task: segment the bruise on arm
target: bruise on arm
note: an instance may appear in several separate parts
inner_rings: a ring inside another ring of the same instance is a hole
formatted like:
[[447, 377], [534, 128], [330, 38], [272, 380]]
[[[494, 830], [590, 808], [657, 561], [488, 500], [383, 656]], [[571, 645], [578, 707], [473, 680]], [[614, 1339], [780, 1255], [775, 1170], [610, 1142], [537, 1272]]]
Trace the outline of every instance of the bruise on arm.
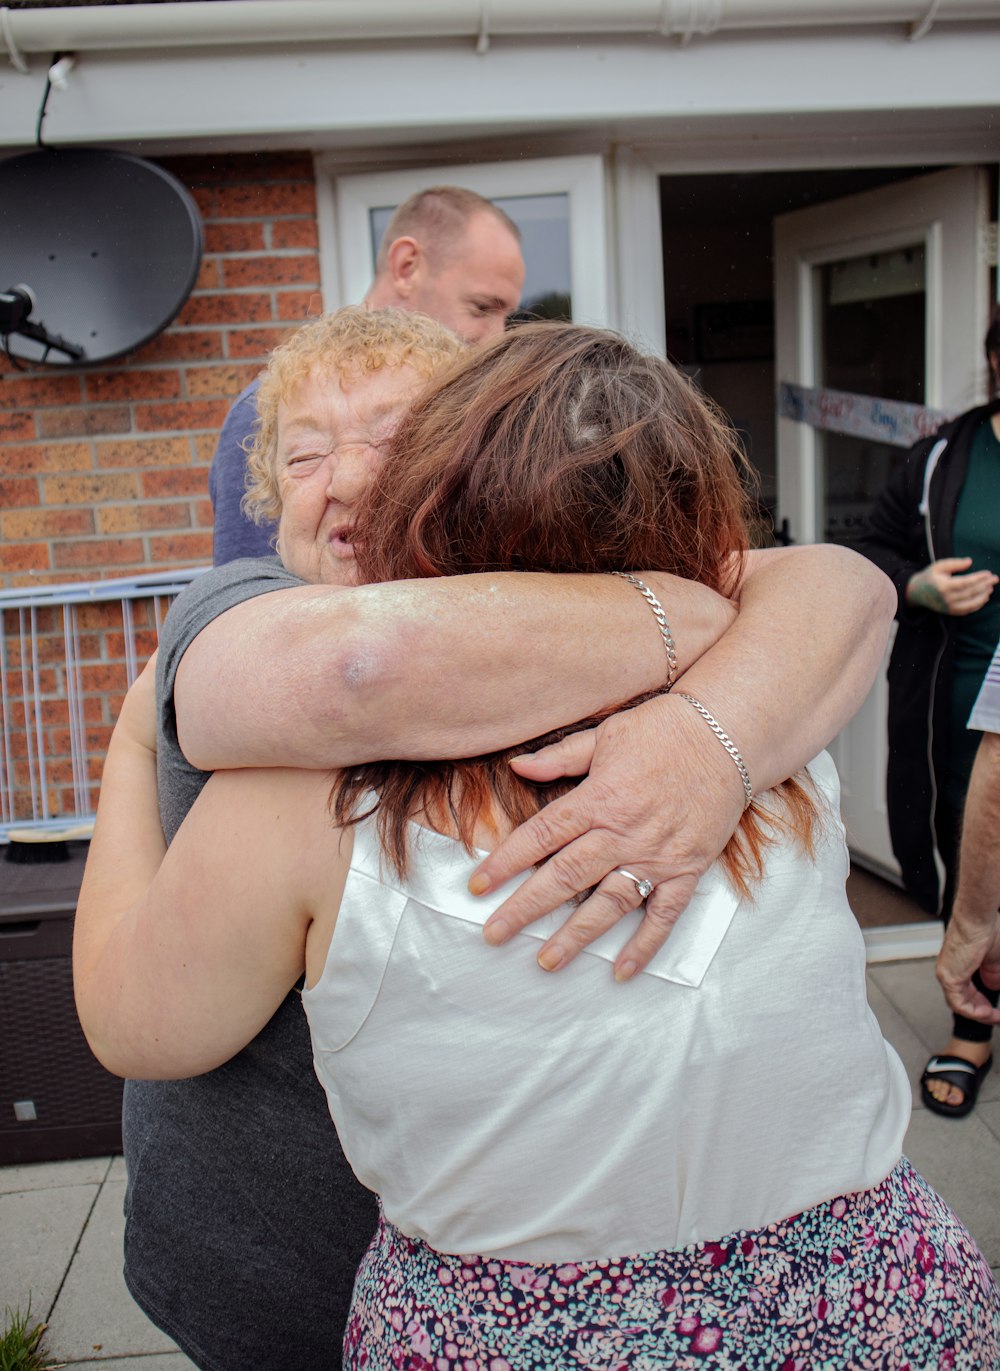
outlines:
[[[288, 765], [319, 769], [390, 757], [461, 756], [507, 746], [662, 685], [666, 676], [663, 644], [648, 605], [634, 589], [616, 577], [506, 573], [408, 581], [349, 589], [306, 587], [276, 591], [242, 603], [213, 620], [189, 646], [176, 672], [175, 701], [179, 740], [187, 759], [201, 769]], [[682, 669], [694, 662], [733, 622], [735, 608], [708, 588], [662, 574], [644, 573], [669, 613]]]

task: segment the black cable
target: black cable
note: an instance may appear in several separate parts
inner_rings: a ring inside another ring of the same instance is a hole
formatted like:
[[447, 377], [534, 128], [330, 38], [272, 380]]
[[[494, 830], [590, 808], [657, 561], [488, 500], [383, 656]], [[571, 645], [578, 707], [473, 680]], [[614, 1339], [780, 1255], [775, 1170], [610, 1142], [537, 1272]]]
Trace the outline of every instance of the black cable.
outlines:
[[[42, 139], [42, 128], [48, 102], [52, 87], [51, 77], [47, 72], [45, 89], [39, 111], [36, 127], [36, 147], [40, 149], [46, 146]], [[65, 54], [55, 53], [52, 57], [48, 70], [50, 73], [52, 66]]]

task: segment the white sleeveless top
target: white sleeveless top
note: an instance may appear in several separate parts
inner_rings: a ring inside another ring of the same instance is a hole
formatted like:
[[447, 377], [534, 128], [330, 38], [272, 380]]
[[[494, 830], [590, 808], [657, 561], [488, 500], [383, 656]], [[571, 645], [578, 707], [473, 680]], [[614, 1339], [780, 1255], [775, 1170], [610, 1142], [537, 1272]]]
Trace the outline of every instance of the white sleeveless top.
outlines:
[[612, 963], [638, 916], [631, 915], [555, 976], [540, 971], [533, 960], [540, 944], [566, 917], [563, 909], [494, 950], [481, 938], [484, 921], [512, 888], [474, 899], [465, 886], [475, 864], [456, 840], [414, 826], [411, 871], [402, 882], [382, 863], [372, 820], [356, 827], [351, 871], [322, 979], [302, 994], [312, 1033], [315, 1065], [348, 1159], [361, 1182], [381, 1196], [387, 1217], [405, 1233], [443, 1251], [541, 1262], [595, 1259], [678, 1247], [777, 1221], [828, 1198], [877, 1184], [897, 1163], [910, 1112], [910, 1091], [903, 1065], [884, 1040], [866, 999], [864, 945], [843, 890], [848, 867], [834, 763], [823, 753], [808, 769], [832, 811], [818, 827], [815, 862], [784, 841], [767, 851], [765, 878], [751, 902], [739, 900], [717, 865], [707, 872], [667, 943], [644, 973], [623, 986], [613, 982]]

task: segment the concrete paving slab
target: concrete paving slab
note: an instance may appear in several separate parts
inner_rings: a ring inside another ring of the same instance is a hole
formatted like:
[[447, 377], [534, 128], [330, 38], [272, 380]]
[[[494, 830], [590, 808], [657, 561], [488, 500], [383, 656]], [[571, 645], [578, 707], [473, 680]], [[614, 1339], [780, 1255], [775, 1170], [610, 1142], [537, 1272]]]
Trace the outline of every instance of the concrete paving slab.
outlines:
[[1, 1304], [26, 1314], [30, 1300], [32, 1317], [40, 1322], [47, 1320], [99, 1192], [98, 1185], [77, 1185], [46, 1189], [28, 1189], [0, 1195], [0, 1233], [4, 1234], [0, 1248], [0, 1278]]
[[112, 1181], [125, 1181], [127, 1178], [127, 1172], [124, 1157], [119, 1155], [112, 1158], [110, 1168], [107, 1176], [107, 1180]]
[[[930, 958], [910, 962], [886, 963], [869, 969], [869, 983], [877, 986], [896, 1009], [902, 1011], [909, 1026], [926, 1048], [924, 1059], [910, 1080], [917, 1081], [929, 1055], [944, 1048], [951, 1035], [951, 1016], [934, 975], [934, 962]], [[994, 1067], [983, 1083], [979, 1095], [979, 1102], [1000, 1101], [1000, 1048], [994, 1054]], [[919, 1101], [919, 1090], [915, 1098]]]
[[110, 1158], [104, 1157], [64, 1161], [28, 1164], [0, 1167], [0, 1194], [32, 1189], [36, 1190], [85, 1184], [100, 1184], [107, 1178]]
[[60, 1362], [91, 1361], [98, 1355], [105, 1359], [147, 1353], [177, 1352], [176, 1346], [145, 1317], [128, 1292], [122, 1275], [123, 1215], [124, 1182], [108, 1182], [103, 1186], [50, 1319], [48, 1342], [52, 1357]]
[[975, 1113], [961, 1120], [945, 1119], [924, 1109], [914, 1111], [904, 1144], [904, 1151], [914, 1165], [940, 1193], [969, 1228], [992, 1267], [1000, 1266], [1000, 1141]]
[[984, 1102], [980, 1100], [975, 1111], [975, 1115], [986, 1128], [1000, 1141], [1000, 1102]]
[[896, 1009], [903, 1013], [910, 1026], [927, 1048], [932, 1049], [948, 1037], [950, 1030], [950, 1016], [934, 974], [934, 961], [928, 958], [909, 961], [884, 963], [868, 968], [869, 979], [879, 987]]

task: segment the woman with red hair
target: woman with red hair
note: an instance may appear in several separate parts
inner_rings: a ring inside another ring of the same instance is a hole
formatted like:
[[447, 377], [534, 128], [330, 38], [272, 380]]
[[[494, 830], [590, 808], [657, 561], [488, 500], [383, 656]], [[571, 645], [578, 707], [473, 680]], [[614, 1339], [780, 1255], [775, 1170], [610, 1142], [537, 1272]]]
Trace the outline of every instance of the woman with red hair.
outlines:
[[[711, 729], [734, 762], [748, 797], [742, 824], [659, 954], [625, 987], [610, 972], [630, 929], [627, 920], [546, 981], [523, 942], [548, 936], [544, 920], [497, 950], [484, 947], [482, 926], [510, 889], [475, 899], [467, 887], [479, 855], [561, 792], [539, 738], [511, 751], [457, 761], [382, 761], [327, 776], [286, 771], [215, 774], [164, 857], [149, 774], [147, 672], [128, 698], [101, 796], [117, 824], [114, 840], [98, 831], [79, 914], [77, 980], [81, 1016], [95, 1051], [116, 1072], [181, 1077], [217, 1067], [250, 1039], [301, 975], [315, 1061], [345, 1151], [360, 1179], [381, 1197], [382, 1223], [359, 1272], [345, 1349], [346, 1366], [444, 1371], [708, 1365], [733, 1368], [922, 1365], [980, 1368], [1000, 1360], [1000, 1295], [972, 1237], [900, 1153], [911, 1102], [905, 1073], [865, 1002], [864, 945], [843, 891], [848, 865], [834, 768], [825, 754], [775, 790], [756, 796], [737, 743], [681, 682], [672, 705]], [[634, 569], [668, 570], [727, 593], [736, 583], [747, 542], [747, 500], [732, 434], [679, 371], [611, 334], [570, 325], [520, 327], [437, 378], [402, 422], [351, 533], [363, 581], [513, 570], [624, 574], [650, 598]], [[637, 909], [650, 888], [641, 871], [620, 868], [610, 879]], [[652, 596], [650, 630], [672, 646], [663, 610]], [[120, 892], [110, 916], [98, 894]]]

